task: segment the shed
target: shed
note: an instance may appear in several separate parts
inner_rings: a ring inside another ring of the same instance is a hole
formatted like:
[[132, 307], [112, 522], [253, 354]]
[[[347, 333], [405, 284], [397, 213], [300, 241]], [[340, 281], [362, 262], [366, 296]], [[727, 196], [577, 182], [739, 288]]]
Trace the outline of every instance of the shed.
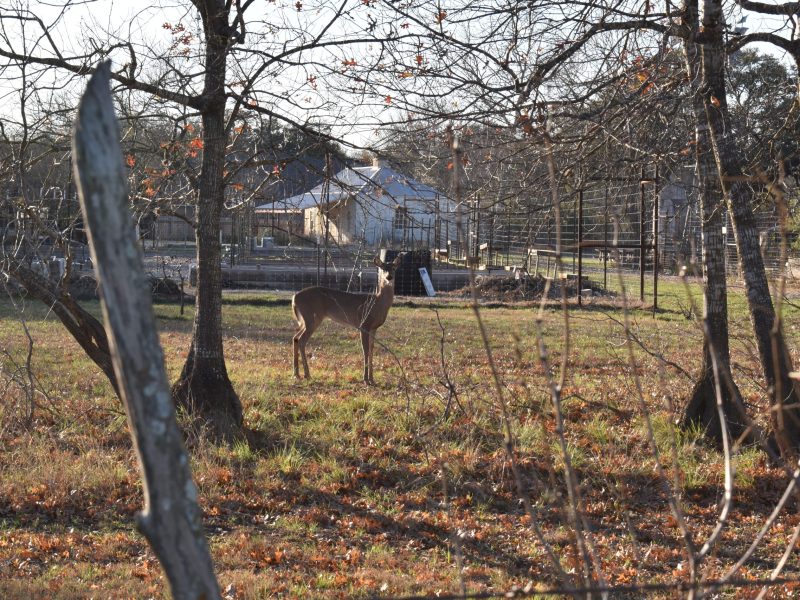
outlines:
[[257, 207], [256, 212], [285, 211], [302, 211], [304, 235], [322, 241], [327, 234], [330, 240], [343, 244], [365, 243], [371, 246], [393, 244], [408, 247], [422, 246], [435, 247], [447, 237], [449, 229], [454, 227], [452, 223], [452, 202], [436, 189], [413, 179], [377, 161], [371, 166], [344, 168], [330, 179], [301, 194]]

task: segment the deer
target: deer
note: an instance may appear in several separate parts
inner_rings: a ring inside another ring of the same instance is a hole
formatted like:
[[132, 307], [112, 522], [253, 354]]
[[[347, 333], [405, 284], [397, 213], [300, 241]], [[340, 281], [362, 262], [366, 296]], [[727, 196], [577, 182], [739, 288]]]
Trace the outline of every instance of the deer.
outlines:
[[317, 286], [305, 288], [292, 297], [292, 307], [293, 315], [298, 325], [298, 329], [293, 338], [294, 377], [300, 379], [299, 360], [302, 356], [304, 376], [308, 380], [310, 376], [306, 353], [306, 345], [313, 334], [326, 318], [354, 328], [360, 332], [364, 363], [363, 381], [367, 385], [374, 385], [372, 361], [375, 333], [385, 322], [394, 299], [394, 274], [402, 259], [403, 254], [399, 254], [392, 263], [385, 263], [376, 256], [372, 262], [378, 267], [378, 281], [375, 293], [369, 294], [355, 293]]

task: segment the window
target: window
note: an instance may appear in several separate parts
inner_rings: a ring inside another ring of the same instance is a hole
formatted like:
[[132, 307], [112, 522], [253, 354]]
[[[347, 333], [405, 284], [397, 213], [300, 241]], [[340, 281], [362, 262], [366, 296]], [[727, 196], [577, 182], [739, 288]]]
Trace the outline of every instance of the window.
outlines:
[[409, 227], [411, 223], [407, 208], [401, 206], [397, 206], [395, 212], [393, 221], [393, 225], [394, 229], [399, 230], [403, 230]]

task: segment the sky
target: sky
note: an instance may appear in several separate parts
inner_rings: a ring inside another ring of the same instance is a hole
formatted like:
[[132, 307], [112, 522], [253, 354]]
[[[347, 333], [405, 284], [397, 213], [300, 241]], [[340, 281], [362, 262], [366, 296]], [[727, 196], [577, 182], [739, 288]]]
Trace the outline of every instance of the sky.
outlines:
[[[179, 70], [199, 75], [201, 68], [195, 56], [203, 51], [198, 33], [201, 24], [193, 8], [187, 8], [188, 3], [162, 2], [143, 8], [137, 3], [114, 0], [99, 0], [92, 2], [73, 2], [64, 7], [55, 3], [31, 3], [31, 9], [47, 27], [49, 35], [64, 56], [81, 54], [87, 46], [100, 46], [109, 37], [134, 45], [142, 69], [141, 80], [160, 75], [169, 89], [177, 91], [188, 85], [194, 93], [199, 92], [203, 77], [195, 77], [191, 82], [175, 75]], [[381, 113], [386, 113], [391, 107], [326, 88], [324, 84], [325, 72], [342, 66], [357, 55], [371, 51], [368, 44], [357, 48], [344, 48], [291, 55], [278, 66], [265, 72], [253, 100], [276, 110], [299, 122], [327, 123], [333, 127], [332, 133], [360, 145], [374, 143]], [[247, 11], [248, 27], [247, 46], [268, 48], [274, 53], [306, 41], [331, 21], [334, 3], [330, 0], [306, 1], [301, 10], [297, 10], [294, 1], [257, 2]], [[29, 88], [34, 82], [45, 89], [39, 94], [43, 102], [75, 103], [84, 82], [50, 71], [29, 73]], [[0, 117], [19, 122], [21, 81], [17, 70], [7, 70], [0, 78]], [[17, 48], [34, 47], [39, 55], [52, 55], [47, 39], [41, 35], [41, 28], [28, 22], [25, 33], [13, 22], [6, 22], [5, 33]], [[229, 81], [245, 80], [262, 62], [246, 49], [229, 60]], [[357, 14], [355, 18], [342, 18], [326, 31], [326, 35], [343, 41], [360, 32], [366, 22]], [[121, 48], [111, 53], [112, 68], [119, 68], [130, 61], [128, 50]]]

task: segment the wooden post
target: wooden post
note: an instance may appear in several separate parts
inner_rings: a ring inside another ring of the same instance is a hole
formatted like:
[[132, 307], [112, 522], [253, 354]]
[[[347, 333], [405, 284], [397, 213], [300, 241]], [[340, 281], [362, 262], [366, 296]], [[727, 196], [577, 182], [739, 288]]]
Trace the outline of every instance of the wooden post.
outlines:
[[639, 246], [640, 252], [640, 301], [644, 302], [645, 268], [645, 230], [644, 225], [645, 203], [645, 181], [644, 183], [645, 174], [644, 165], [641, 169], [640, 186], [640, 205], [639, 224], [640, 242]]
[[511, 233], [511, 218], [510, 209], [507, 203], [506, 206], [506, 217], [507, 225], [506, 232], [507, 230], [506, 241], [506, 257], [505, 266], [510, 265], [510, 251], [512, 234]]
[[653, 210], [653, 289], [653, 313], [655, 316], [658, 306], [658, 284], [659, 262], [659, 186], [658, 188], [659, 176], [658, 165], [656, 165], [654, 177]]
[[[576, 230], [576, 223], [578, 220], [578, 208], [577, 203], [574, 205], [573, 214], [573, 231], [571, 232], [572, 236], [573, 246], [576, 242], [576, 237], [577, 239]], [[572, 273], [575, 274], [576, 272], [576, 253], [573, 249], [572, 256]]]
[[578, 214], [577, 231], [578, 235], [577, 246], [577, 294], [578, 306], [582, 306], [582, 257], [583, 249], [582, 245], [583, 239], [583, 220], [584, 198], [584, 191], [581, 189], [578, 196]]
[[480, 196], [477, 196], [475, 202], [475, 236], [474, 249], [472, 254], [476, 259], [479, 264], [480, 251], [481, 207]]
[[608, 291], [608, 283], [607, 279], [608, 275], [607, 265], [608, 261], [608, 247], [609, 249], [608, 240], [608, 184], [606, 184], [604, 192], [604, 240], [603, 253], [604, 251], [603, 260], [604, 282], [604, 289]]
[[327, 277], [329, 257], [329, 244], [330, 222], [330, 183], [332, 174], [331, 169], [330, 154], [326, 149], [325, 156], [325, 176], [323, 184], [323, 194], [324, 236], [324, 277], [327, 282]]
[[495, 264], [492, 259], [492, 255], [494, 250], [494, 238], [495, 216], [495, 209], [493, 204], [490, 210], [490, 218], [488, 244], [488, 261], [487, 266]]
[[164, 568], [174, 599], [220, 599], [220, 592], [202, 528], [196, 488], [192, 480], [181, 432], [178, 428], [152, 309], [149, 287], [144, 275], [142, 255], [135, 238], [132, 218], [128, 206], [127, 180], [119, 140], [119, 131], [110, 94], [110, 63], [102, 63], [92, 77], [79, 106], [73, 139], [74, 171], [92, 256], [100, 284], [102, 307], [115, 372], [143, 479], [145, 507], [137, 516], [137, 523]]
[[440, 199], [438, 194], [435, 199], [434, 238], [434, 244], [437, 251], [441, 248], [441, 232], [440, 230], [441, 226]]

